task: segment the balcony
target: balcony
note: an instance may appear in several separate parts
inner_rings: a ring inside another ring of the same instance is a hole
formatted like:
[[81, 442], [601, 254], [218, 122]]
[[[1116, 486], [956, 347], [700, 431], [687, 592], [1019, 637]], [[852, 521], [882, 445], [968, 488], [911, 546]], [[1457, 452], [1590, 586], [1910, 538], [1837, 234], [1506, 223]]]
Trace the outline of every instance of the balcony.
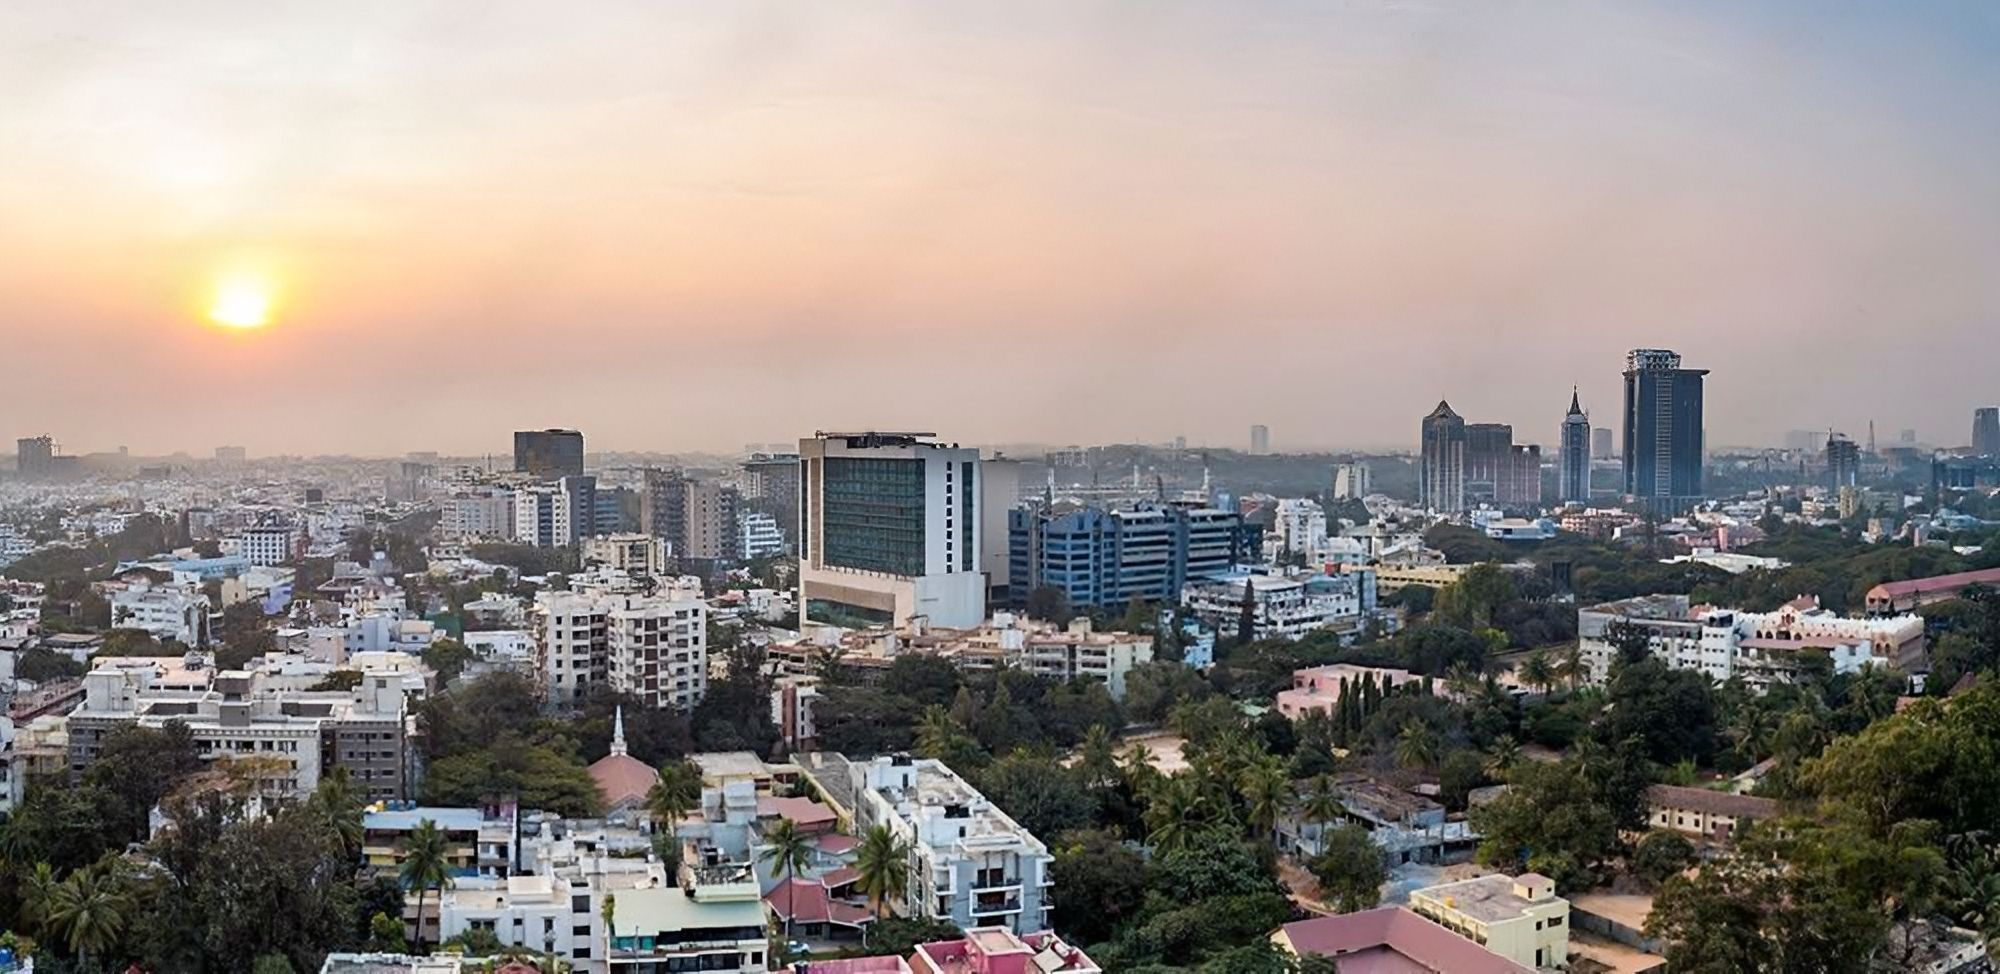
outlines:
[[995, 873], [975, 876], [969, 885], [974, 892], [992, 892], [1012, 890], [1018, 890], [1022, 888], [1022, 880], [1018, 877]]
[[1021, 912], [1022, 907], [1020, 898], [1009, 898], [1002, 900], [993, 900], [989, 901], [975, 900], [970, 911], [974, 917], [1011, 914]]

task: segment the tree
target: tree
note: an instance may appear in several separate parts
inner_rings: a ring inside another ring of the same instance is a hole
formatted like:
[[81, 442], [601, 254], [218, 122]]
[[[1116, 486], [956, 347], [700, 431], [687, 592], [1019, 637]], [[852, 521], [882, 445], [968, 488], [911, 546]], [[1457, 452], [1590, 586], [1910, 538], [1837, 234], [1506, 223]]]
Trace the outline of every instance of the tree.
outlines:
[[910, 850], [907, 844], [885, 825], [877, 824], [865, 833], [857, 850], [855, 865], [857, 871], [856, 890], [867, 897], [877, 919], [886, 916], [891, 902], [903, 898], [907, 893]]
[[607, 892], [600, 908], [600, 913], [607, 931], [606, 958], [611, 957], [616, 948], [617, 937], [616, 930], [616, 899], [615, 894]]
[[1060, 765], [1047, 755], [1023, 750], [1011, 753], [977, 775], [976, 781], [987, 798], [1031, 833], [1038, 835], [1054, 835], [1091, 825], [1097, 804], [1075, 772]]
[[659, 780], [649, 791], [647, 798], [647, 810], [656, 828], [665, 831], [668, 836], [677, 838], [678, 823], [701, 802], [702, 773], [699, 767], [690, 759], [682, 758], [663, 764], [659, 770]]
[[1315, 854], [1323, 852], [1329, 825], [1342, 817], [1346, 813], [1339, 790], [1331, 777], [1322, 775], [1314, 778], [1309, 782], [1301, 797], [1299, 810], [1304, 822], [1318, 826], [1318, 839], [1315, 844]]
[[1275, 828], [1276, 821], [1293, 803], [1295, 796], [1291, 782], [1282, 763], [1273, 757], [1251, 763], [1242, 773], [1236, 783], [1246, 805], [1246, 822], [1253, 837], [1269, 835]]
[[475, 653], [463, 643], [455, 639], [446, 638], [437, 640], [424, 649], [422, 656], [423, 664], [436, 672], [440, 684], [451, 684], [468, 664], [477, 658]]
[[334, 768], [324, 776], [305, 805], [319, 826], [336, 839], [345, 858], [351, 862], [359, 859], [364, 835], [363, 820], [364, 806], [345, 768]]
[[1480, 862], [1516, 870], [1541, 872], [1566, 889], [1586, 885], [1598, 876], [1599, 866], [1621, 854], [1621, 831], [1641, 829], [1645, 819], [1642, 794], [1650, 779], [1644, 756], [1630, 749], [1608, 750], [1592, 744], [1555, 763], [1523, 762], [1513, 772], [1510, 788], [1496, 799], [1471, 810], [1472, 827], [1484, 836], [1478, 851]]
[[1090, 728], [1078, 750], [1075, 769], [1082, 777], [1085, 786], [1093, 789], [1107, 786], [1118, 780], [1118, 767], [1113, 736], [1102, 724], [1094, 724]]
[[1716, 734], [1716, 703], [1712, 682], [1699, 670], [1670, 669], [1662, 660], [1649, 658], [1616, 666], [1608, 690], [1609, 709], [1598, 730], [1605, 741], [1640, 740], [1648, 757], [1657, 763], [1670, 765], [1687, 758], [1704, 764], [1713, 757]]
[[1380, 901], [1380, 887], [1388, 880], [1385, 854], [1365, 829], [1354, 825], [1344, 825], [1322, 833], [1322, 852], [1311, 860], [1311, 868], [1326, 902], [1338, 912], [1345, 913], [1373, 908]]
[[117, 944], [128, 928], [134, 903], [121, 861], [113, 856], [75, 871], [53, 890], [46, 908], [45, 925], [78, 957], [78, 968], [92, 970], [91, 956], [106, 954]]
[[1074, 614], [1067, 591], [1059, 587], [1045, 585], [1031, 589], [1025, 601], [1025, 610], [1028, 618], [1048, 620], [1059, 625], [1068, 625]]
[[403, 953], [408, 949], [404, 923], [400, 918], [392, 917], [387, 913], [378, 911], [370, 917], [369, 934], [365, 944], [368, 952]]
[[1545, 692], [1555, 683], [1553, 670], [1546, 654], [1543, 650], [1535, 650], [1522, 664], [1518, 674], [1522, 683], [1527, 687]]
[[1146, 860], [1111, 830], [1084, 830], [1066, 834], [1055, 848], [1051, 877], [1063, 894], [1056, 899], [1055, 926], [1073, 939], [1090, 944], [1106, 939], [1123, 923], [1139, 913], [1145, 902], [1149, 871]]
[[1423, 771], [1428, 771], [1438, 763], [1441, 746], [1437, 733], [1428, 725], [1416, 719], [1405, 721], [1398, 733], [1396, 743], [1396, 761], [1404, 768]]
[[193, 734], [182, 720], [170, 720], [157, 730], [133, 724], [120, 726], [104, 736], [99, 755], [85, 771], [84, 782], [111, 794], [115, 802], [103, 811], [117, 843], [142, 840], [148, 833], [148, 814], [179, 781], [204, 767]]
[[791, 940], [794, 909], [794, 881], [799, 871], [809, 866], [814, 845], [812, 838], [800, 831], [791, 819], [783, 818], [765, 835], [766, 847], [759, 852], [759, 861], [766, 863], [786, 886], [786, 913], [785, 932], [787, 941]]
[[448, 860], [444, 834], [433, 819], [425, 818], [412, 830], [406, 842], [399, 874], [405, 888], [415, 890], [417, 894], [416, 943], [419, 953], [424, 952], [426, 898], [432, 889], [440, 890], [450, 887], [453, 883]]
[[1652, 656], [1651, 634], [1642, 626], [1620, 619], [1606, 626], [1603, 640], [1615, 649], [1614, 663], [1637, 664]]
[[1689, 841], [1677, 833], [1664, 830], [1655, 830], [1647, 833], [1635, 846], [1631, 862], [1632, 870], [1653, 884], [1657, 885], [1680, 873], [1696, 862], [1695, 849]]
[[1253, 580], [1246, 578], [1239, 610], [1239, 616], [1235, 637], [1237, 647], [1246, 646], [1255, 640], [1258, 608], [1254, 590]]

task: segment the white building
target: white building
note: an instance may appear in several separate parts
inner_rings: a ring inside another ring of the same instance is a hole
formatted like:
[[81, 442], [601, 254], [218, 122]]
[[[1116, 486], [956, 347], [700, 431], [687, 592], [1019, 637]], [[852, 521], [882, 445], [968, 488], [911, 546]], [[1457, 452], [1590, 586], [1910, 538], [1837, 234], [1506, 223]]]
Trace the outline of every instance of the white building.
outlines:
[[858, 621], [899, 625], [921, 615], [937, 625], [962, 628], [976, 625], [985, 619], [986, 580], [982, 567], [982, 486], [979, 451], [931, 441], [928, 434], [867, 432], [823, 434], [800, 441], [802, 500], [800, 598], [802, 618], [813, 623], [851, 624]]
[[1104, 683], [1113, 698], [1123, 700], [1126, 690], [1126, 676], [1136, 667], [1154, 661], [1154, 638], [1136, 633], [1094, 633], [1089, 617], [1078, 617], [1066, 628], [1013, 626], [1011, 616], [1003, 614], [994, 619], [1009, 665], [1039, 675], [1061, 680], [1091, 679]]
[[559, 706], [579, 705], [591, 685], [604, 681], [615, 689], [642, 697], [652, 706], [691, 709], [705, 694], [707, 686], [707, 605], [699, 600], [648, 597], [635, 594], [599, 595], [568, 592], [546, 592], [538, 595], [535, 613], [539, 643], [536, 672], [550, 702]]
[[209, 602], [206, 596], [197, 590], [140, 582], [110, 594], [111, 628], [141, 629], [163, 641], [176, 641], [194, 647], [207, 646], [209, 634], [208, 624]]
[[1684, 595], [1650, 595], [1579, 609], [1580, 650], [1592, 683], [1605, 683], [1618, 652], [1613, 640], [1617, 623], [1629, 624], [1647, 636], [1649, 653], [1675, 669], [1699, 669], [1717, 683], [1739, 677], [1756, 689], [1787, 680], [1813, 656], [1823, 657], [1833, 673], [1852, 673], [1871, 665], [1901, 666], [1917, 657], [1926, 646], [1922, 617], [1912, 615], [1860, 618], [1843, 617], [1820, 608], [1815, 598], [1803, 597], [1767, 614], [1692, 604]]
[[298, 535], [292, 529], [280, 526], [263, 526], [244, 529], [239, 537], [238, 552], [254, 567], [268, 567], [286, 564], [292, 561], [294, 543]]
[[1213, 580], [1190, 583], [1183, 591], [1183, 600], [1192, 612], [1225, 636], [1234, 636], [1240, 627], [1246, 597], [1252, 602], [1254, 639], [1295, 639], [1325, 627], [1358, 628], [1365, 614], [1373, 612], [1376, 604], [1375, 575], [1371, 570], [1359, 569], [1333, 574], [1308, 574], [1288, 577], [1268, 574], [1237, 574]]
[[564, 547], [577, 543], [580, 537], [588, 536], [595, 501], [594, 480], [588, 477], [565, 477], [551, 483], [530, 485], [515, 489], [513, 502], [514, 512], [513, 540], [518, 543], [542, 547]]
[[778, 521], [769, 514], [745, 510], [739, 517], [739, 550], [743, 559], [748, 560], [785, 554], [789, 547]]
[[1327, 539], [1327, 517], [1319, 504], [1309, 499], [1285, 499], [1279, 501], [1275, 510], [1275, 519], [1267, 541], [1275, 560], [1309, 557], [1323, 546]]
[[895, 755], [849, 766], [856, 801], [857, 832], [884, 823], [911, 848], [907, 903], [916, 915], [948, 921], [962, 928], [1003, 925], [1018, 934], [1046, 930], [1050, 924], [1051, 856], [1045, 844], [993, 805], [985, 797], [940, 761]]
[[663, 576], [668, 570], [668, 549], [664, 539], [641, 533], [622, 533], [588, 538], [582, 541], [582, 562], [586, 565], [597, 565], [634, 575]]
[[1332, 496], [1337, 500], [1359, 500], [1369, 495], [1372, 490], [1369, 467], [1367, 463], [1358, 461], [1335, 464], [1333, 471]]
[[516, 534], [515, 491], [501, 487], [481, 487], [455, 493], [441, 502], [441, 531], [445, 539], [459, 541], [478, 539], [502, 540], [511, 538]]

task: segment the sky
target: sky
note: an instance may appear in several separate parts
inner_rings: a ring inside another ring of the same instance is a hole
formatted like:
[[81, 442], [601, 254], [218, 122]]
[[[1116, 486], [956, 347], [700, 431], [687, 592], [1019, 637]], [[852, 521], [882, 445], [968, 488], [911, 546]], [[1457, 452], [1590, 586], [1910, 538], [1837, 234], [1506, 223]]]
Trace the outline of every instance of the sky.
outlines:
[[[966, 442], [1166, 441], [1246, 448], [1251, 423], [1268, 424], [1275, 449], [1413, 447], [1421, 417], [1442, 397], [1471, 420], [1515, 423], [1517, 441], [1553, 444], [1574, 383], [1600, 425], [1615, 427], [1624, 350], [1668, 346], [1709, 375], [1710, 445], [1774, 441], [1788, 429], [1915, 430], [1929, 443], [1965, 443], [1972, 409], [2000, 397], [2000, 4], [1972, 3], [1248, 2], [621, 2], [73, 2], [0, 4], [0, 436], [54, 435], [67, 451], [202, 452], [225, 443], [269, 453], [505, 452], [513, 428], [581, 427], [592, 450], [725, 450], [833, 429], [916, 427]], [[268, 325], [234, 330], [209, 320], [220, 290], [269, 300]]]

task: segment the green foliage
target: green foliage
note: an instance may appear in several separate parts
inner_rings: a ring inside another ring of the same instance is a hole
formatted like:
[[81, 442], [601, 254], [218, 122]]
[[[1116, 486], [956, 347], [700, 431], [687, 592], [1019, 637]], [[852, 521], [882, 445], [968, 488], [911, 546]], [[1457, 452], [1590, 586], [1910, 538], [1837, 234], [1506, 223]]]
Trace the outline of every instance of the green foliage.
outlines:
[[1323, 900], [1338, 912], [1345, 913], [1373, 908], [1380, 901], [1380, 888], [1388, 879], [1386, 860], [1381, 847], [1377, 845], [1366, 830], [1354, 825], [1344, 825], [1324, 831], [1321, 839], [1322, 851], [1311, 860], [1310, 868], [1319, 884]]
[[1054, 835], [1090, 826], [1097, 806], [1076, 772], [1059, 764], [1047, 755], [1024, 751], [1015, 751], [1000, 759], [977, 776], [977, 783], [986, 797], [1033, 834]]
[[1641, 662], [1615, 665], [1608, 691], [1609, 707], [1600, 724], [1600, 733], [1606, 741], [1638, 740], [1651, 761], [1670, 765], [1686, 758], [1705, 763], [1712, 757], [1716, 739], [1715, 696], [1711, 681], [1701, 670], [1671, 669], [1660, 660], [1648, 658]]
[[1030, 591], [1025, 601], [1025, 613], [1031, 619], [1051, 621], [1066, 626], [1075, 614], [1065, 590], [1054, 586], [1040, 586]]
[[1649, 831], [1635, 846], [1630, 862], [1633, 872], [1657, 886], [1692, 866], [1696, 860], [1695, 849], [1687, 839], [1675, 832], [1664, 830]]
[[910, 847], [886, 825], [876, 824], [864, 834], [857, 849], [854, 863], [856, 871], [855, 889], [868, 899], [878, 919], [887, 914], [892, 904], [904, 898], [908, 891]]
[[55, 681], [80, 678], [85, 673], [85, 666], [77, 662], [68, 655], [40, 647], [32, 647], [17, 653], [15, 672], [17, 678], [39, 684]]
[[541, 576], [553, 573], [571, 573], [577, 569], [576, 556], [572, 550], [563, 548], [545, 548], [529, 545], [491, 542], [475, 544], [470, 551], [476, 560], [507, 567], [524, 576]]
[[1055, 927], [1067, 936], [1087, 945], [1108, 939], [1119, 926], [1139, 914], [1145, 903], [1150, 869], [1145, 859], [1111, 830], [1081, 830], [1066, 834], [1055, 848], [1051, 875], [1061, 894], [1056, 900]]
[[1481, 862], [1517, 872], [1525, 870], [1543, 873], [1564, 889], [1585, 888], [1601, 878], [1602, 865], [1622, 855], [1621, 831], [1641, 828], [1644, 821], [1643, 791], [1649, 780], [1643, 756], [1631, 750], [1610, 751], [1592, 745], [1555, 763], [1527, 761], [1516, 764], [1507, 793], [1471, 811], [1472, 826], [1484, 836], [1477, 853]]
[[438, 640], [424, 649], [422, 656], [423, 664], [436, 672], [440, 684], [450, 684], [476, 656], [471, 650], [458, 640], [446, 638]]
[[119, 843], [142, 840], [148, 835], [148, 814], [178, 782], [203, 768], [198, 747], [185, 723], [175, 720], [156, 730], [133, 724], [119, 726], [103, 737], [98, 758], [85, 770], [84, 784], [101, 790], [111, 800], [103, 810], [107, 838]]
[[1936, 822], [1948, 834], [2000, 831], [2000, 687], [1989, 681], [1947, 702], [1925, 699], [1900, 713], [1874, 723], [1856, 735], [1836, 740], [1802, 769], [1802, 784], [1820, 797], [1853, 808], [1879, 833], [1909, 819]]

